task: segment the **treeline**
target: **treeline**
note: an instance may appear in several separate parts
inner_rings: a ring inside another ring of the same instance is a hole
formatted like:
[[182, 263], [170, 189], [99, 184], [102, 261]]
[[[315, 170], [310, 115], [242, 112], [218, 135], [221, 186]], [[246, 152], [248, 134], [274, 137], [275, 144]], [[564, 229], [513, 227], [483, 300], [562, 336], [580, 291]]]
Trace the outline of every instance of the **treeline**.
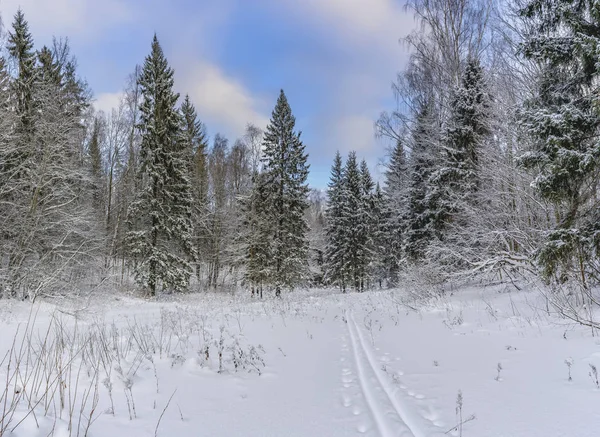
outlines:
[[[409, 0], [408, 5], [419, 25], [404, 41], [410, 50], [410, 60], [393, 85], [398, 110], [383, 113], [377, 122], [377, 133], [395, 144], [388, 156], [382, 191], [369, 192], [369, 176], [356, 171], [355, 157], [351, 153], [344, 168], [338, 155], [335, 159], [328, 193], [326, 278], [343, 289], [350, 286], [361, 291], [366, 278], [392, 285], [415, 278], [432, 283], [471, 278], [514, 281], [523, 277], [543, 279], [547, 285], [549, 300], [566, 316], [598, 328], [591, 315], [581, 316], [579, 309], [597, 306], [600, 274], [600, 112], [597, 104], [600, 69], [598, 53], [600, 18], [593, 3], [516, 0], [494, 3], [487, 0]], [[363, 186], [362, 197], [356, 194], [359, 185]], [[364, 229], [372, 230], [364, 237]]]
[[131, 277], [148, 293], [242, 286], [253, 294], [271, 290], [277, 294], [301, 286], [336, 286], [343, 290], [393, 286], [415, 280], [437, 283], [473, 277], [514, 281], [525, 276], [546, 280], [557, 308], [579, 321], [578, 305], [595, 306], [599, 274], [600, 224], [600, 113], [597, 103], [600, 63], [598, 57], [600, 19], [592, 3], [557, 4], [543, 0], [508, 0], [497, 4], [487, 0], [410, 0], [408, 6], [419, 26], [404, 40], [410, 51], [409, 62], [393, 83], [396, 111], [382, 113], [376, 124], [378, 135], [393, 145], [387, 154], [382, 185], [373, 180], [366, 163], [352, 153], [335, 156], [326, 197], [307, 186], [307, 155], [286, 97], [282, 90], [265, 131], [249, 124], [244, 136], [232, 144], [218, 133], [210, 140], [190, 98], [173, 92], [173, 73], [155, 36], [143, 66], [134, 69], [118, 107], [107, 114], [93, 112], [89, 87], [77, 75], [76, 64], [64, 39], [36, 51], [22, 11], [16, 14], [0, 66], [0, 283], [1, 295], [20, 297], [101, 284], [129, 287]]
[[76, 73], [76, 62], [66, 40], [54, 40], [53, 46], [36, 50], [23, 12], [19, 10], [8, 33], [7, 58], [0, 60], [0, 290], [3, 297], [32, 297], [102, 284], [130, 287], [130, 277], [149, 294], [165, 291], [233, 287], [243, 284], [261, 294], [263, 286], [277, 291], [309, 281], [309, 237], [315, 241], [309, 223], [323, 222], [321, 198], [315, 191], [309, 197], [307, 156], [283, 90], [266, 131], [249, 124], [245, 135], [233, 143], [217, 133], [210, 144], [207, 132], [188, 96], [182, 98], [173, 91], [173, 73], [155, 36], [143, 65], [134, 69], [118, 106], [108, 114], [93, 111], [91, 90]]

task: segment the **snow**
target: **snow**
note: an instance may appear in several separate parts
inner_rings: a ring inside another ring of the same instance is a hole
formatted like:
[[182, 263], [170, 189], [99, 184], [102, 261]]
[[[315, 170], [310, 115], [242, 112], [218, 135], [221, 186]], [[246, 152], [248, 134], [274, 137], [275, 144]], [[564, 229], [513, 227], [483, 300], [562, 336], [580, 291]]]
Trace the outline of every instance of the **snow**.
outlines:
[[[600, 425], [599, 390], [591, 375], [591, 365], [600, 366], [600, 340], [588, 329], [570, 324], [552, 314], [542, 296], [532, 290], [519, 292], [509, 286], [462, 288], [444, 296], [414, 302], [412, 293], [402, 290], [341, 294], [331, 290], [298, 291], [281, 299], [257, 301], [241, 295], [217, 294], [182, 295], [169, 301], [146, 301], [118, 296], [36, 303], [32, 308], [24, 302], [4, 302], [0, 312], [0, 355], [10, 350], [17, 328], [22, 335], [31, 312], [35, 315], [32, 343], [42, 342], [48, 326], [61, 326], [62, 331], [51, 329], [50, 337], [91, 345], [89, 333], [109, 332], [117, 345], [110, 378], [114, 408], [112, 412], [104, 366], [98, 366], [98, 404], [92, 413], [88, 436], [380, 436], [421, 437], [459, 435], [457, 413], [457, 395], [462, 392], [463, 437], [528, 437], [595, 436]], [[35, 377], [10, 380], [7, 407], [0, 401], [0, 410], [9, 409], [15, 385], [30, 395], [20, 398], [6, 436], [84, 436], [94, 394], [94, 367], [68, 348], [63, 351], [65, 358], [74, 355], [70, 377], [65, 377], [65, 407], [61, 410], [58, 389], [50, 402], [44, 399], [29, 413]], [[0, 391], [11, 373], [5, 360], [0, 369]], [[232, 360], [232, 349], [244, 352], [237, 372]], [[223, 366], [219, 373], [218, 346], [223, 337]], [[140, 353], [140, 344], [155, 344], [154, 352]], [[131, 420], [127, 400], [135, 406]], [[209, 345], [209, 360], [205, 356], [205, 345]], [[571, 382], [567, 362], [571, 362]]]

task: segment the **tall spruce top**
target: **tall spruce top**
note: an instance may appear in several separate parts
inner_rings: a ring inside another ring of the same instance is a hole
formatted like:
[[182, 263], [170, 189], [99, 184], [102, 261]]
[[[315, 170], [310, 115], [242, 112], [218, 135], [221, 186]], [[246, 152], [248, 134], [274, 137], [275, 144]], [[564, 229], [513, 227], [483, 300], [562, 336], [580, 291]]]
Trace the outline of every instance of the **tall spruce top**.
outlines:
[[[267, 127], [264, 139], [265, 148], [262, 160], [267, 163], [272, 161], [273, 154], [279, 154], [282, 150], [274, 150], [286, 145], [282, 143], [291, 142], [294, 135], [295, 119], [291, 111], [290, 106], [283, 90], [281, 90], [275, 107], [272, 113], [271, 119]], [[286, 157], [278, 157], [284, 159]]]
[[340, 186], [343, 174], [343, 165], [341, 155], [338, 149], [335, 154], [334, 161], [331, 171], [331, 179], [328, 185], [330, 189], [334, 189]]
[[18, 61], [20, 76], [25, 71], [29, 71], [33, 70], [35, 60], [35, 56], [33, 50], [33, 39], [29, 30], [29, 25], [25, 18], [23, 11], [19, 8], [14, 17], [13, 24], [13, 31], [9, 32], [8, 47], [9, 54]]
[[[169, 107], [169, 110], [174, 107], [179, 98], [179, 94], [172, 91], [174, 83], [174, 70], [169, 66], [159, 42], [156, 34], [154, 34], [151, 49], [151, 53], [146, 57], [140, 79], [140, 84], [145, 91], [143, 91], [144, 97], [157, 103], [160, 102]], [[158, 105], [155, 109], [158, 117], [162, 109]]]

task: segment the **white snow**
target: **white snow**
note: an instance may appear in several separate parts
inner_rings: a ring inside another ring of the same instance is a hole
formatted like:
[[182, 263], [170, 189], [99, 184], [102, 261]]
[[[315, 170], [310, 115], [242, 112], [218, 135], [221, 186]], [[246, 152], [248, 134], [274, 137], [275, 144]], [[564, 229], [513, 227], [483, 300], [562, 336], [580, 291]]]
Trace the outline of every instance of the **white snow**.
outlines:
[[[403, 437], [458, 436], [457, 395], [462, 392], [463, 437], [596, 437], [600, 428], [600, 394], [590, 365], [600, 366], [600, 339], [589, 330], [555, 317], [539, 294], [502, 286], [482, 288], [465, 288], [428, 301], [408, 302], [412, 294], [399, 290], [344, 295], [330, 290], [300, 291], [275, 300], [253, 301], [250, 297], [212, 294], [183, 296], [168, 302], [151, 302], [115, 296], [35, 304], [32, 309], [27, 303], [3, 302], [0, 311], [0, 353], [3, 358], [18, 334], [13, 351], [32, 349], [29, 355], [21, 360], [21, 372], [15, 374], [15, 359], [9, 369], [7, 357], [0, 368], [0, 412], [8, 413], [0, 423], [7, 436], [84, 436], [91, 415], [87, 436], [363, 436]], [[64, 382], [60, 388], [38, 374], [59, 376]], [[112, 357], [109, 367], [93, 360], [99, 356]], [[58, 342], [51, 339], [60, 339], [66, 346], [56, 355]], [[35, 367], [36, 360], [46, 360], [49, 365]], [[23, 332], [29, 340], [19, 349]], [[55, 391], [43, 392], [46, 381]], [[35, 318], [35, 324], [27, 330], [27, 320]], [[217, 357], [222, 340], [222, 363]], [[105, 356], [97, 351], [108, 345]], [[54, 364], [62, 362], [63, 374]], [[97, 407], [93, 403], [97, 386]]]

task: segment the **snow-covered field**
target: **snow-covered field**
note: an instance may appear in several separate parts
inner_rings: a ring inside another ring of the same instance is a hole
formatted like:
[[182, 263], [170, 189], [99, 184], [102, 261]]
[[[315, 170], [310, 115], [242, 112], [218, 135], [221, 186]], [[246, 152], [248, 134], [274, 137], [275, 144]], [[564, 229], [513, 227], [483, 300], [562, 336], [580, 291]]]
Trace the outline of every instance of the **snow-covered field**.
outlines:
[[0, 435], [25, 437], [36, 436], [312, 436], [335, 437], [356, 435], [419, 437], [451, 435], [470, 437], [590, 437], [600, 435], [600, 391], [592, 366], [600, 366], [600, 339], [587, 329], [569, 324], [548, 313], [543, 298], [535, 292], [518, 292], [506, 286], [467, 288], [430, 300], [414, 300], [409, 291], [400, 290], [341, 295], [332, 291], [314, 290], [293, 293], [276, 300], [253, 301], [249, 297], [211, 294], [183, 296], [174, 301], [151, 302], [115, 296], [35, 304], [0, 302], [0, 352], [4, 360], [0, 369]]

